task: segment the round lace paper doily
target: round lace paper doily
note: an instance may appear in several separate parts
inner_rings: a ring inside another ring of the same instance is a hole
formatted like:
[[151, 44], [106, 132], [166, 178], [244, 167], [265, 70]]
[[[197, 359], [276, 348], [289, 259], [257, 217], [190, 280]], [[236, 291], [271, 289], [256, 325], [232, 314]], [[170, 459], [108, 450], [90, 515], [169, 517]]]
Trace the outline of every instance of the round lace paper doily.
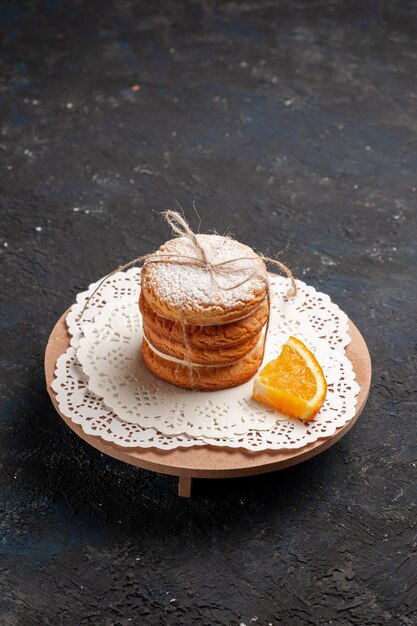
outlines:
[[[53, 385], [61, 411], [90, 434], [100, 435], [104, 439], [127, 447], [155, 447], [163, 449], [204, 444], [246, 448], [252, 450], [299, 448], [320, 438], [330, 436], [354, 416], [358, 389], [350, 361], [344, 356], [344, 347], [348, 344], [347, 317], [327, 296], [298, 281], [299, 294], [293, 299], [286, 299], [287, 281], [279, 276], [271, 276], [272, 319], [278, 322], [271, 324], [268, 343], [274, 357], [279, 350], [277, 346], [290, 332], [302, 338], [319, 355], [329, 384], [329, 393], [324, 406], [315, 420], [309, 424], [285, 418], [277, 420], [276, 414], [257, 406], [251, 415], [250, 398], [240, 395], [246, 385], [228, 391], [241, 409], [239, 420], [229, 409], [218, 410], [217, 392], [205, 393], [185, 392], [155, 379], [147, 370], [140, 376], [140, 321], [136, 304], [140, 287], [140, 270], [134, 269], [113, 276], [91, 303], [81, 325], [76, 321], [86, 299], [97, 283], [78, 297], [67, 318], [73, 344], [58, 361]], [[90, 380], [85, 376], [77, 359], [76, 350], [81, 344], [82, 365], [87, 368], [85, 354], [96, 355], [89, 363], [106, 363], [106, 371], [96, 375], [89, 370]], [[194, 399], [192, 423], [186, 420], [187, 413], [180, 394], [199, 396], [198, 402]], [[116, 339], [120, 346], [109, 360], [108, 348], [100, 346], [99, 336]], [[210, 395], [210, 399], [202, 402], [200, 397]], [[108, 407], [110, 403], [118, 415]], [[161, 391], [168, 387], [166, 396]], [[168, 412], [162, 414], [163, 405]], [[113, 389], [108, 382], [113, 379]]]
[[[278, 421], [284, 421], [298, 439], [298, 428], [303, 432], [305, 425], [256, 403], [251, 399], [253, 382], [216, 392], [203, 392], [184, 390], [163, 382], [153, 376], [142, 361], [141, 354], [142, 328], [136, 300], [129, 298], [117, 302], [109, 303], [85, 332], [76, 353], [83, 371], [88, 378], [88, 388], [99, 397], [123, 420], [146, 427], [152, 426], [164, 435], [178, 434], [208, 438], [224, 437], [235, 438], [253, 431], [271, 430]], [[325, 342], [312, 334], [309, 328], [299, 323], [296, 335], [314, 351], [323, 368], [328, 385], [327, 397], [318, 417], [310, 427], [312, 431], [324, 432], [328, 425], [333, 428], [336, 413], [343, 417], [345, 410], [345, 399], [349, 394], [349, 372], [344, 371], [349, 361], [339, 351], [330, 349]], [[265, 361], [269, 360], [279, 353], [289, 334], [287, 321], [274, 310], [271, 315]]]

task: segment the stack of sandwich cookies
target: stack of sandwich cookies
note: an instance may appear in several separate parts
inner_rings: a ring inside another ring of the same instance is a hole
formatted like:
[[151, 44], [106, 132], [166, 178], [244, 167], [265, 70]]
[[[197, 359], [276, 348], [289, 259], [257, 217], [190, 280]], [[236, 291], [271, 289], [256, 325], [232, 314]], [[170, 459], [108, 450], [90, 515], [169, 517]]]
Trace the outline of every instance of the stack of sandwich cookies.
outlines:
[[252, 249], [230, 238], [217, 235], [196, 235], [200, 251], [187, 236], [169, 240], [155, 253], [148, 258], [142, 270], [141, 280], [142, 286], [139, 305], [142, 314], [144, 335], [142, 346], [143, 359], [148, 367], [158, 378], [181, 387], [203, 390], [217, 390], [242, 384], [251, 378], [257, 371], [263, 359], [263, 330], [268, 319], [268, 281], [264, 263]]

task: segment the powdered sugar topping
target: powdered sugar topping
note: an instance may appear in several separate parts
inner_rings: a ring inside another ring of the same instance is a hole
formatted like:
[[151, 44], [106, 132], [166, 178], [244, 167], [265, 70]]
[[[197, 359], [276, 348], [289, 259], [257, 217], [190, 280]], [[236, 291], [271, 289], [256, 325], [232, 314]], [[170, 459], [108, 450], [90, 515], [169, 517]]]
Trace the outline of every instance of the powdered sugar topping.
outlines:
[[146, 268], [147, 278], [160, 299], [177, 308], [188, 310], [215, 308], [226, 309], [246, 304], [265, 291], [267, 278], [264, 263], [251, 248], [228, 237], [203, 234], [197, 236], [199, 244], [203, 247], [208, 261], [213, 265], [234, 260], [215, 271], [214, 281], [208, 268], [177, 263], [172, 256], [177, 255], [200, 260], [199, 252], [186, 236], [170, 240], [159, 249], [155, 256], [166, 255], [171, 258], [169, 263], [147, 263]]

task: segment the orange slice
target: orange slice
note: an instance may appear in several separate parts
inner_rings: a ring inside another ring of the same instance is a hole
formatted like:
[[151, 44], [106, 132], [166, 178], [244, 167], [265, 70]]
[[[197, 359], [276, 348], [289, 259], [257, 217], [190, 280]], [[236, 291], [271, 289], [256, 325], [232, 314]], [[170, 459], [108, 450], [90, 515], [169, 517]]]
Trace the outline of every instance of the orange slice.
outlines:
[[327, 384], [322, 369], [314, 356], [303, 342], [291, 336], [283, 347], [280, 355], [266, 365], [256, 377], [254, 382], [253, 397], [256, 401], [266, 404], [280, 411], [286, 415], [306, 421], [311, 421], [319, 411], [324, 401], [327, 391]]

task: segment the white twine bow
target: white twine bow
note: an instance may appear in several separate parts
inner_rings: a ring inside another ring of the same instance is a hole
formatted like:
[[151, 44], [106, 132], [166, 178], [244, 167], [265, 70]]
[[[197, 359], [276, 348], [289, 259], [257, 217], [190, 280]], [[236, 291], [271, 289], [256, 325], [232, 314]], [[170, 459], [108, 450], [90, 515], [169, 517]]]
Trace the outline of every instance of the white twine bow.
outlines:
[[[232, 266], [242, 261], [253, 261], [257, 257], [244, 256], [214, 263], [210, 261], [196, 234], [192, 231], [185, 219], [177, 211], [167, 210], [162, 215], [171, 228], [172, 232], [179, 237], [187, 237], [195, 250], [196, 256], [187, 255], [150, 253], [136, 258], [118, 267], [103, 278], [86, 301], [77, 321], [81, 320], [90, 302], [106, 281], [115, 274], [139, 263], [164, 263], [184, 265], [188, 265], [205, 269], [209, 272], [213, 283], [219, 290], [232, 290], [237, 288], [249, 281], [261, 272], [259, 267], [250, 273], [251, 268], [244, 268], [240, 265]], [[297, 291], [296, 282], [290, 269], [278, 260], [262, 255], [257, 255], [261, 260], [275, 266], [285, 273], [291, 282], [291, 288], [287, 294], [291, 297], [295, 296]], [[227, 287], [219, 286], [216, 276], [222, 274], [244, 273], [249, 272], [240, 282]]]

